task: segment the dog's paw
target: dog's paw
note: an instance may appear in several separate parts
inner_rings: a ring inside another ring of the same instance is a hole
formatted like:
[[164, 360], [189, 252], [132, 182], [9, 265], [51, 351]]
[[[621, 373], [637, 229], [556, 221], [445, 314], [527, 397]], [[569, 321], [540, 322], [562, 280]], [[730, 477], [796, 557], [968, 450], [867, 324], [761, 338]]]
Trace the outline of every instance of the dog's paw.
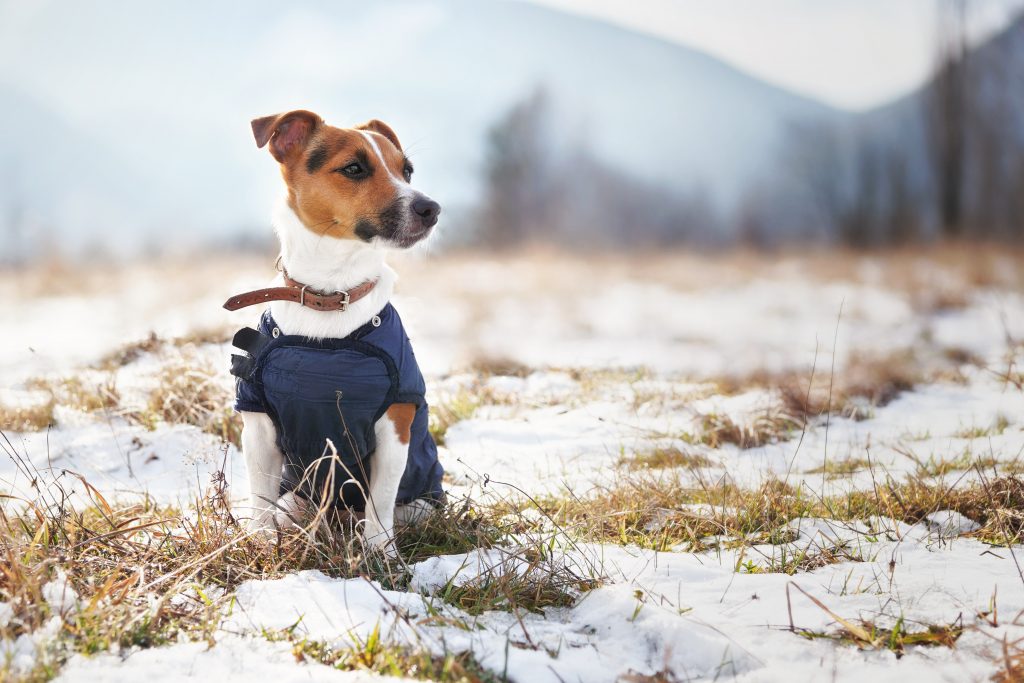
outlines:
[[435, 504], [428, 500], [420, 498], [414, 500], [408, 504], [396, 506], [395, 513], [395, 522], [396, 526], [415, 526], [421, 523], [437, 510]]
[[273, 525], [278, 529], [286, 530], [302, 528], [304, 521], [312, 514], [307, 501], [288, 491], [276, 501], [272, 514]]
[[398, 557], [398, 553], [395, 547], [393, 530], [386, 529], [374, 521], [367, 519], [363, 527], [363, 538], [366, 546], [369, 551], [381, 554], [390, 559], [394, 559]]
[[272, 513], [266, 512], [262, 514], [257, 514], [245, 521], [244, 528], [249, 537], [259, 542], [271, 542], [276, 536], [277, 532]]

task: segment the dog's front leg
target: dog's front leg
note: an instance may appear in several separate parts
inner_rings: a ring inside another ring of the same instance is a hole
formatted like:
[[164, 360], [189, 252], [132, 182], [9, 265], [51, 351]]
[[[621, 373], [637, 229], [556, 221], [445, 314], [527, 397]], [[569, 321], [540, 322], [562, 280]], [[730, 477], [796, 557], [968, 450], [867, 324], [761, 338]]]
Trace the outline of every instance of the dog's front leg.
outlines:
[[393, 404], [375, 424], [376, 448], [371, 465], [368, 499], [366, 507], [364, 537], [371, 546], [390, 555], [394, 555], [394, 513], [399, 484], [406, 468], [411, 426], [417, 407], [412, 404]]
[[241, 441], [246, 462], [250, 486], [251, 518], [249, 524], [250, 530], [259, 530], [273, 528], [277, 501], [280, 494], [280, 487], [284, 457], [277, 446], [275, 426], [269, 416], [264, 413], [252, 412], [242, 412], [243, 426]]

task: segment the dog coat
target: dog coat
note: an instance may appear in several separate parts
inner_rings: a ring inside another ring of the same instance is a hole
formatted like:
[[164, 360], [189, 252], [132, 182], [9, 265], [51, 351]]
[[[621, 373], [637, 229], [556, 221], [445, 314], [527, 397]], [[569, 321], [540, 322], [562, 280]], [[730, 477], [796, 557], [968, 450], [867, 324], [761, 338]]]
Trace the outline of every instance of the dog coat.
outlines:
[[[277, 444], [286, 457], [281, 492], [293, 491], [319, 504], [325, 491], [332, 493], [334, 502], [363, 511], [376, 442], [374, 424], [393, 403], [410, 403], [418, 406], [411, 427], [407, 464], [398, 491], [397, 502], [402, 505], [418, 498], [441, 500], [443, 469], [438, 459], [436, 446], [428, 430], [428, 408], [425, 398], [425, 383], [398, 313], [389, 303], [368, 323], [344, 338], [315, 340], [281, 333], [268, 309], [263, 315], [258, 330], [243, 327], [234, 337], [233, 344], [247, 353], [232, 356], [232, 373], [237, 377], [235, 410], [267, 413], [277, 429]], [[341, 465], [332, 461], [327, 439], [334, 443]]]

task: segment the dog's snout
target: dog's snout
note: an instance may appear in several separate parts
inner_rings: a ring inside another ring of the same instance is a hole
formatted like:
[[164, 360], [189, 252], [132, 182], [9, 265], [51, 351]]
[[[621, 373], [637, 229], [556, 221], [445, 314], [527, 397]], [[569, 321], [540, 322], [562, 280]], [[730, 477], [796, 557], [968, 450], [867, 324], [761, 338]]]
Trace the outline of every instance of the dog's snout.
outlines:
[[420, 219], [425, 228], [429, 228], [436, 224], [442, 207], [436, 202], [426, 197], [419, 197], [413, 201], [411, 206], [412, 210]]

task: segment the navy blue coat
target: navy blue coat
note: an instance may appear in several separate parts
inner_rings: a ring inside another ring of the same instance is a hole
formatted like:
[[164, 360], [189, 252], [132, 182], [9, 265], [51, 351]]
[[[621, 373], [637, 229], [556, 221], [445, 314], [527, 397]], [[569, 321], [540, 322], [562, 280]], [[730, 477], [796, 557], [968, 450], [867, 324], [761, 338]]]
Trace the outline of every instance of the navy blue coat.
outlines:
[[[373, 320], [343, 339], [314, 340], [280, 333], [268, 309], [262, 316], [258, 331], [245, 327], [235, 335], [234, 344], [248, 353], [233, 356], [232, 372], [237, 378], [235, 410], [267, 413], [277, 429], [278, 445], [286, 457], [281, 492], [292, 491], [319, 503], [325, 490], [332, 490], [334, 502], [362, 511], [376, 444], [374, 424], [393, 403], [410, 403], [418, 406], [411, 428], [407, 465], [398, 490], [397, 503], [404, 504], [418, 498], [441, 500], [443, 469], [438, 459], [436, 446], [429, 432], [424, 380], [398, 313], [389, 302]], [[322, 456], [329, 455], [325, 439], [333, 441], [344, 468]], [[345, 482], [354, 478], [360, 486]]]

